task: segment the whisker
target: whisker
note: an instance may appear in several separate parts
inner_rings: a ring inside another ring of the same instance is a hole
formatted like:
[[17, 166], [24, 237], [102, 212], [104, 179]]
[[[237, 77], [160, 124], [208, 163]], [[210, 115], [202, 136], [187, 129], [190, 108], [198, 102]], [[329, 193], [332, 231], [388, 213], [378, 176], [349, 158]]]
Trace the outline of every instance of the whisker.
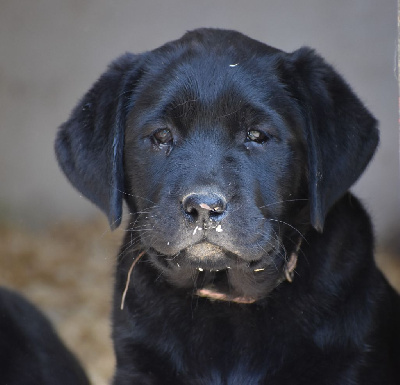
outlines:
[[272, 228], [271, 230], [273, 231], [275, 235], [275, 239], [277, 240], [278, 244], [279, 247], [283, 249], [284, 254], [283, 258], [286, 262], [287, 260], [287, 251], [283, 243], [278, 235], [274, 229]]
[[271, 256], [269, 254], [261, 245], [257, 243], [256, 246], [265, 252], [266, 255], [269, 255], [270, 259], [274, 265], [277, 272], [278, 270], [278, 268], [275, 262]]
[[150, 202], [154, 204], [155, 205], [157, 204], [154, 201], [150, 200], [150, 199], [135, 195], [131, 194], [117, 188], [116, 190], [121, 193], [125, 195], [133, 197], [138, 199], [142, 199]]
[[282, 223], [288, 226], [297, 232], [306, 243], [308, 244], [308, 242], [307, 240], [301, 232], [296, 228], [288, 223], [281, 220], [274, 219], [270, 218], [265, 218], [268, 220], [277, 222]]
[[128, 252], [132, 250], [133, 251], [135, 246], [139, 246], [137, 249], [139, 250], [140, 249], [140, 245], [139, 240], [140, 242], [140, 237], [135, 237], [137, 238], [133, 238], [126, 244], [125, 244], [123, 248], [117, 256], [117, 260], [118, 259], [121, 261], [123, 261]]
[[304, 198], [297, 198], [299, 199], [294, 199], [278, 201], [262, 206], [259, 206], [259, 208], [263, 208], [268, 207], [274, 205], [281, 204], [289, 202], [302, 201], [307, 201], [310, 199]]

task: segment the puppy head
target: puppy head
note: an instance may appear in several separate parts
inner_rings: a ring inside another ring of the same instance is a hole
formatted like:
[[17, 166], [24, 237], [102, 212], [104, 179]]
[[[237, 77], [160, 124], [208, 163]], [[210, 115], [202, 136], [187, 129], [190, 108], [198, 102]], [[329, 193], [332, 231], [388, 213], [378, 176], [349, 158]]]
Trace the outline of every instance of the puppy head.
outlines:
[[279, 283], [287, 260], [309, 223], [321, 232], [329, 209], [359, 177], [373, 154], [378, 138], [375, 121], [339, 75], [317, 55], [307, 47], [288, 54], [248, 38], [236, 32], [204, 29], [188, 33], [181, 39], [139, 56], [128, 54], [115, 61], [76, 107], [68, 121], [61, 126], [56, 142], [56, 151], [62, 168], [74, 186], [107, 213], [112, 228], [119, 225], [122, 213], [122, 196], [126, 199], [131, 215], [129, 229], [157, 268], [175, 285], [183, 287], [198, 286], [211, 297], [256, 299], [264, 296]]

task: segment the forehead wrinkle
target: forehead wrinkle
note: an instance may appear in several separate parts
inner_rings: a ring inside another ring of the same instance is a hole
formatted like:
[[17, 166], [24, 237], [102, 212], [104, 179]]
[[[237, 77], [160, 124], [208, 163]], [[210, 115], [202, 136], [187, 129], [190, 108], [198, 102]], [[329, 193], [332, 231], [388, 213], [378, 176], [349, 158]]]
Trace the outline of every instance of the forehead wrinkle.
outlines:
[[186, 76], [183, 82], [177, 86], [177, 88], [168, 102], [166, 109], [170, 112], [176, 112], [180, 115], [184, 115], [189, 112], [193, 109], [193, 105], [199, 102], [200, 98], [198, 85], [196, 77]]
[[134, 104], [128, 116], [129, 121], [135, 121], [136, 125], [141, 126], [167, 118], [171, 113], [184, 114], [191, 104], [197, 102], [199, 97], [197, 91], [196, 79], [188, 77], [184, 80], [181, 74], [180, 77], [169, 72], [170, 81], [166, 82], [161, 79], [155, 79], [147, 84], [145, 88], [141, 89]]
[[179, 62], [175, 61], [171, 62], [158, 72], [156, 77], [148, 83], [146, 88], [142, 89], [138, 109], [143, 113], [139, 114], [148, 122], [154, 120], [160, 120], [168, 118], [175, 119], [181, 118], [193, 122], [205, 122], [212, 124], [225, 118], [235, 118], [235, 114], [240, 112], [243, 106], [250, 105], [265, 111], [272, 101], [276, 80], [268, 77], [268, 81], [260, 75], [264, 72], [254, 68], [249, 68], [249, 64], [245, 61], [234, 67], [229, 67], [226, 56], [211, 60], [209, 56], [203, 52], [202, 54], [187, 56]]
[[238, 108], [231, 109], [230, 105], [232, 101], [237, 105], [237, 99], [231, 96], [237, 93], [232, 91], [229, 98], [226, 97], [228, 88], [232, 81], [227, 81], [226, 78], [220, 75], [218, 66], [214, 63], [210, 66], [203, 66], [197, 60], [190, 60], [190, 61], [182, 63], [174, 68], [172, 80], [168, 88], [170, 96], [165, 100], [164, 110], [175, 115], [175, 117], [186, 116], [191, 114], [199, 117], [208, 118], [215, 117], [216, 114], [223, 116], [233, 114]]

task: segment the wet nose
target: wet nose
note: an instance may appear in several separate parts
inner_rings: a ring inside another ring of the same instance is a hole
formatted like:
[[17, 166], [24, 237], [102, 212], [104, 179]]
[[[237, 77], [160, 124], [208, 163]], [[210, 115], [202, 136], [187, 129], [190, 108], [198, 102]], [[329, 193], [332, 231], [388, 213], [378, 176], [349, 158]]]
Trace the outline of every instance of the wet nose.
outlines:
[[192, 193], [183, 197], [182, 203], [183, 209], [186, 215], [191, 221], [198, 222], [205, 222], [209, 220], [216, 221], [220, 221], [223, 217], [226, 211], [226, 199], [221, 195], [213, 193]]

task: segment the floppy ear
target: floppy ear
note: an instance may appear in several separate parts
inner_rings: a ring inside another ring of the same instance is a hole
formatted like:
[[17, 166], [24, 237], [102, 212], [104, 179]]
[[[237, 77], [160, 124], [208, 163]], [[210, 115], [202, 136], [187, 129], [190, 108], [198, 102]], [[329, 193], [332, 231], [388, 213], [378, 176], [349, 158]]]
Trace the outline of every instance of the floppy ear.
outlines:
[[322, 232], [326, 214], [330, 208], [350, 187], [360, 176], [371, 159], [379, 141], [379, 136], [376, 120], [368, 111], [339, 74], [310, 48], [304, 47], [290, 54], [291, 62], [299, 77], [294, 92], [297, 96], [306, 119], [306, 139], [308, 154], [310, 208], [311, 223], [318, 231]]
[[138, 56], [131, 54], [125, 54], [112, 63], [106, 71], [85, 95], [72, 112], [69, 119], [59, 129], [55, 144], [56, 155], [61, 168], [73, 185], [84, 195], [106, 213], [112, 229], [118, 227], [121, 221], [122, 211], [122, 194], [124, 186], [123, 152], [126, 109], [133, 87], [134, 82], [138, 75]]

